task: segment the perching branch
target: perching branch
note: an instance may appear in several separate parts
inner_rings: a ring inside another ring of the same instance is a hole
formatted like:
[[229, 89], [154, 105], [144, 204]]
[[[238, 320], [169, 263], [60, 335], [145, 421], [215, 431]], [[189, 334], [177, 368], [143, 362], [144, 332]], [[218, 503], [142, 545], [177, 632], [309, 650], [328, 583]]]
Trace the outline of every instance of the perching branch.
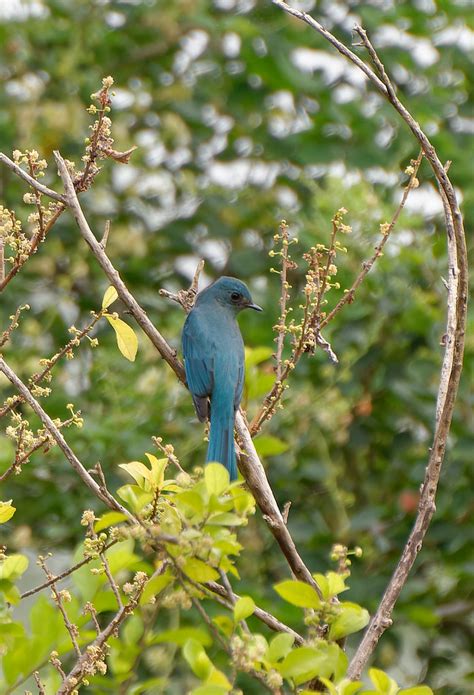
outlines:
[[[236, 415], [236, 426], [237, 436], [245, 455], [239, 457], [239, 467], [271, 531], [281, 548], [293, 573], [297, 578], [311, 584], [319, 593], [319, 588], [312, 575], [299, 555], [293, 540], [286, 526], [266, 476], [265, 471], [253, 444], [248, 428], [240, 411]], [[143, 309], [130, 292], [92, 232], [82, 210], [67, 167], [59, 152], [54, 153], [59, 172], [65, 187], [67, 202], [74, 216], [80, 232], [122, 301], [155, 347], [175, 373], [183, 384], [185, 384], [185, 372], [182, 364], [174, 351], [151, 322]]]
[[462, 368], [467, 306], [467, 252], [462, 217], [454, 188], [433, 146], [424, 132], [399, 99], [382, 63], [363, 28], [356, 25], [355, 30], [373, 62], [378, 75], [312, 17], [291, 7], [281, 0], [271, 1], [289, 14], [305, 22], [332, 44], [338, 51], [361, 69], [383, 96], [387, 98], [410, 129], [421, 146], [424, 155], [429, 162], [436, 178], [443, 203], [447, 235], [449, 266], [447, 312], [447, 326], [444, 356], [441, 371], [436, 410], [436, 426], [421, 492], [416, 520], [398, 564], [375, 614], [351, 662], [348, 673], [353, 680], [358, 679], [384, 631], [391, 623], [391, 614], [421, 547], [435, 510], [435, 497], [438, 484]]

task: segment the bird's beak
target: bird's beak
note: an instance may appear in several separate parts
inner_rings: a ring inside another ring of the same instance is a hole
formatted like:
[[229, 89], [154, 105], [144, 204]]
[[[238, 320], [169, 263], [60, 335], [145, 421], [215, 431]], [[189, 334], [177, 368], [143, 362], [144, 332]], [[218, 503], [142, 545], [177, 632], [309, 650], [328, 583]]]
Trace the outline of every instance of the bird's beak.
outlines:
[[258, 305], [253, 303], [247, 305], [247, 308], [249, 308], [260, 312], [264, 310]]

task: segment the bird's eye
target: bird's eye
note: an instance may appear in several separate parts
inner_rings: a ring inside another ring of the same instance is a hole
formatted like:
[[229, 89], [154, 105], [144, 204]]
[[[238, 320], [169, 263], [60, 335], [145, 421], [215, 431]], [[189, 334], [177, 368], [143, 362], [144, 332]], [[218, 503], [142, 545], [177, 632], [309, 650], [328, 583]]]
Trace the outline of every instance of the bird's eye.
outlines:
[[238, 292], [232, 292], [230, 296], [233, 301], [238, 301], [241, 297], [240, 293]]

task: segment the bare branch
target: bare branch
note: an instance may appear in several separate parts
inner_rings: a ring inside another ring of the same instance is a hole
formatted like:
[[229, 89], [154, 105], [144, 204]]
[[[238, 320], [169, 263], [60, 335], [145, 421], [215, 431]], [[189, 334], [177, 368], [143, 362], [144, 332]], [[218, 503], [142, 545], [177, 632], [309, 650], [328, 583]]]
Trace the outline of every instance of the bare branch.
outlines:
[[[40, 585], [32, 589], [26, 591], [20, 595], [20, 599], [23, 599], [35, 594], [44, 589], [64, 579], [80, 568], [92, 561], [94, 557], [90, 556], [85, 558], [60, 574], [52, 577], [47, 581]], [[103, 553], [119, 541], [113, 540], [103, 547]]]
[[156, 330], [143, 309], [136, 301], [127, 288], [102, 247], [92, 232], [80, 206], [69, 171], [64, 160], [59, 153], [54, 153], [59, 172], [65, 187], [67, 201], [77, 223], [81, 234], [94, 254], [110, 282], [115, 288], [119, 296], [142, 329], [157, 349], [159, 353], [171, 367], [181, 381], [185, 382], [184, 369], [177, 358], [176, 353], [168, 344], [161, 334]]
[[64, 196], [42, 184], [34, 178], [4, 154], [0, 152], [0, 163], [4, 164], [14, 172], [18, 176], [24, 180], [33, 188], [40, 193], [60, 203], [65, 203], [65, 199]]
[[190, 287], [186, 290], [179, 290], [176, 294], [160, 288], [159, 294], [181, 305], [188, 314], [194, 305], [194, 304], [198, 289], [199, 278], [204, 266], [205, 261], [201, 258], [196, 268]]
[[[264, 623], [272, 630], [276, 632], [285, 632], [292, 635], [295, 640], [295, 644], [299, 646], [304, 644], [304, 638], [294, 630], [280, 621], [271, 614], [257, 606], [253, 614], [257, 618]], [[232, 596], [233, 600], [231, 604], [227, 603], [228, 595], [228, 590], [217, 582], [206, 582], [205, 587], [227, 601], [225, 603], [230, 610], [232, 610], [232, 606], [240, 597], [239, 595], [232, 592]]]
[[436, 424], [433, 441], [422, 487], [416, 520], [396, 569], [389, 583], [379, 606], [350, 664], [348, 674], [353, 679], [358, 679], [384, 631], [391, 623], [391, 613], [421, 547], [435, 509], [435, 498], [462, 369], [467, 306], [467, 252], [462, 217], [454, 188], [434, 148], [426, 135], [399, 99], [382, 63], [363, 28], [357, 25], [355, 29], [372, 60], [380, 78], [352, 52], [310, 16], [292, 8], [281, 0], [272, 0], [275, 5], [308, 24], [330, 42], [343, 55], [359, 67], [393, 106], [411, 130], [421, 147], [435, 174], [443, 203], [447, 235], [449, 263], [447, 327], [445, 345], [436, 410]]
[[38, 671], [35, 671], [33, 674], [34, 679], [36, 684], [38, 688], [39, 695], [46, 695], [46, 690], [45, 692], [44, 686], [41, 681], [40, 676]]

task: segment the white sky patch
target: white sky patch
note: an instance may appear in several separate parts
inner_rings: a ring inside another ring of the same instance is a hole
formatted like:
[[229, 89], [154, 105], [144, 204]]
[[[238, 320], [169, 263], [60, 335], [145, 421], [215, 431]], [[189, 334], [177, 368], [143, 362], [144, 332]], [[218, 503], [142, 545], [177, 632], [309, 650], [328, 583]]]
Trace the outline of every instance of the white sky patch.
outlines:
[[38, 19], [43, 18], [49, 15], [49, 10], [41, 0], [0, 0], [0, 22], [9, 22], [26, 21], [30, 19]]
[[355, 86], [361, 86], [365, 84], [367, 78], [355, 65], [351, 65], [341, 56], [326, 53], [326, 52], [305, 47], [300, 47], [292, 51], [291, 55], [291, 59], [294, 65], [303, 72], [309, 72], [322, 71], [326, 84], [330, 84], [343, 78], [349, 83]]
[[229, 58], [235, 58], [239, 55], [241, 47], [241, 38], [237, 33], [233, 32], [229, 32], [223, 35], [222, 42], [222, 49], [225, 56]]
[[439, 58], [439, 53], [433, 46], [430, 40], [425, 38], [416, 37], [404, 31], [393, 25], [383, 25], [374, 33], [373, 42], [376, 46], [394, 46], [402, 48], [409, 51], [416, 62], [422, 67], [428, 67], [436, 63]]
[[200, 242], [199, 247], [199, 251], [202, 256], [211, 263], [219, 270], [222, 270], [226, 264], [229, 256], [229, 246], [225, 241], [212, 239], [207, 239]]
[[114, 88], [113, 105], [114, 109], [119, 110], [128, 109], [133, 105], [135, 101], [135, 97], [133, 93], [128, 90], [120, 88]]
[[464, 23], [459, 22], [445, 28], [434, 35], [433, 40], [434, 44], [439, 46], [448, 45], [457, 45], [462, 50], [467, 52], [474, 50], [474, 31], [467, 27]]
[[407, 211], [420, 214], [429, 219], [430, 218], [443, 214], [443, 207], [441, 199], [438, 193], [428, 184], [421, 186], [417, 189], [411, 191], [405, 204]]
[[275, 162], [271, 163], [260, 162], [256, 160], [240, 159], [229, 162], [212, 162], [207, 171], [210, 180], [213, 184], [236, 190], [248, 184], [269, 188], [273, 185], [277, 176], [280, 171], [280, 164]]

